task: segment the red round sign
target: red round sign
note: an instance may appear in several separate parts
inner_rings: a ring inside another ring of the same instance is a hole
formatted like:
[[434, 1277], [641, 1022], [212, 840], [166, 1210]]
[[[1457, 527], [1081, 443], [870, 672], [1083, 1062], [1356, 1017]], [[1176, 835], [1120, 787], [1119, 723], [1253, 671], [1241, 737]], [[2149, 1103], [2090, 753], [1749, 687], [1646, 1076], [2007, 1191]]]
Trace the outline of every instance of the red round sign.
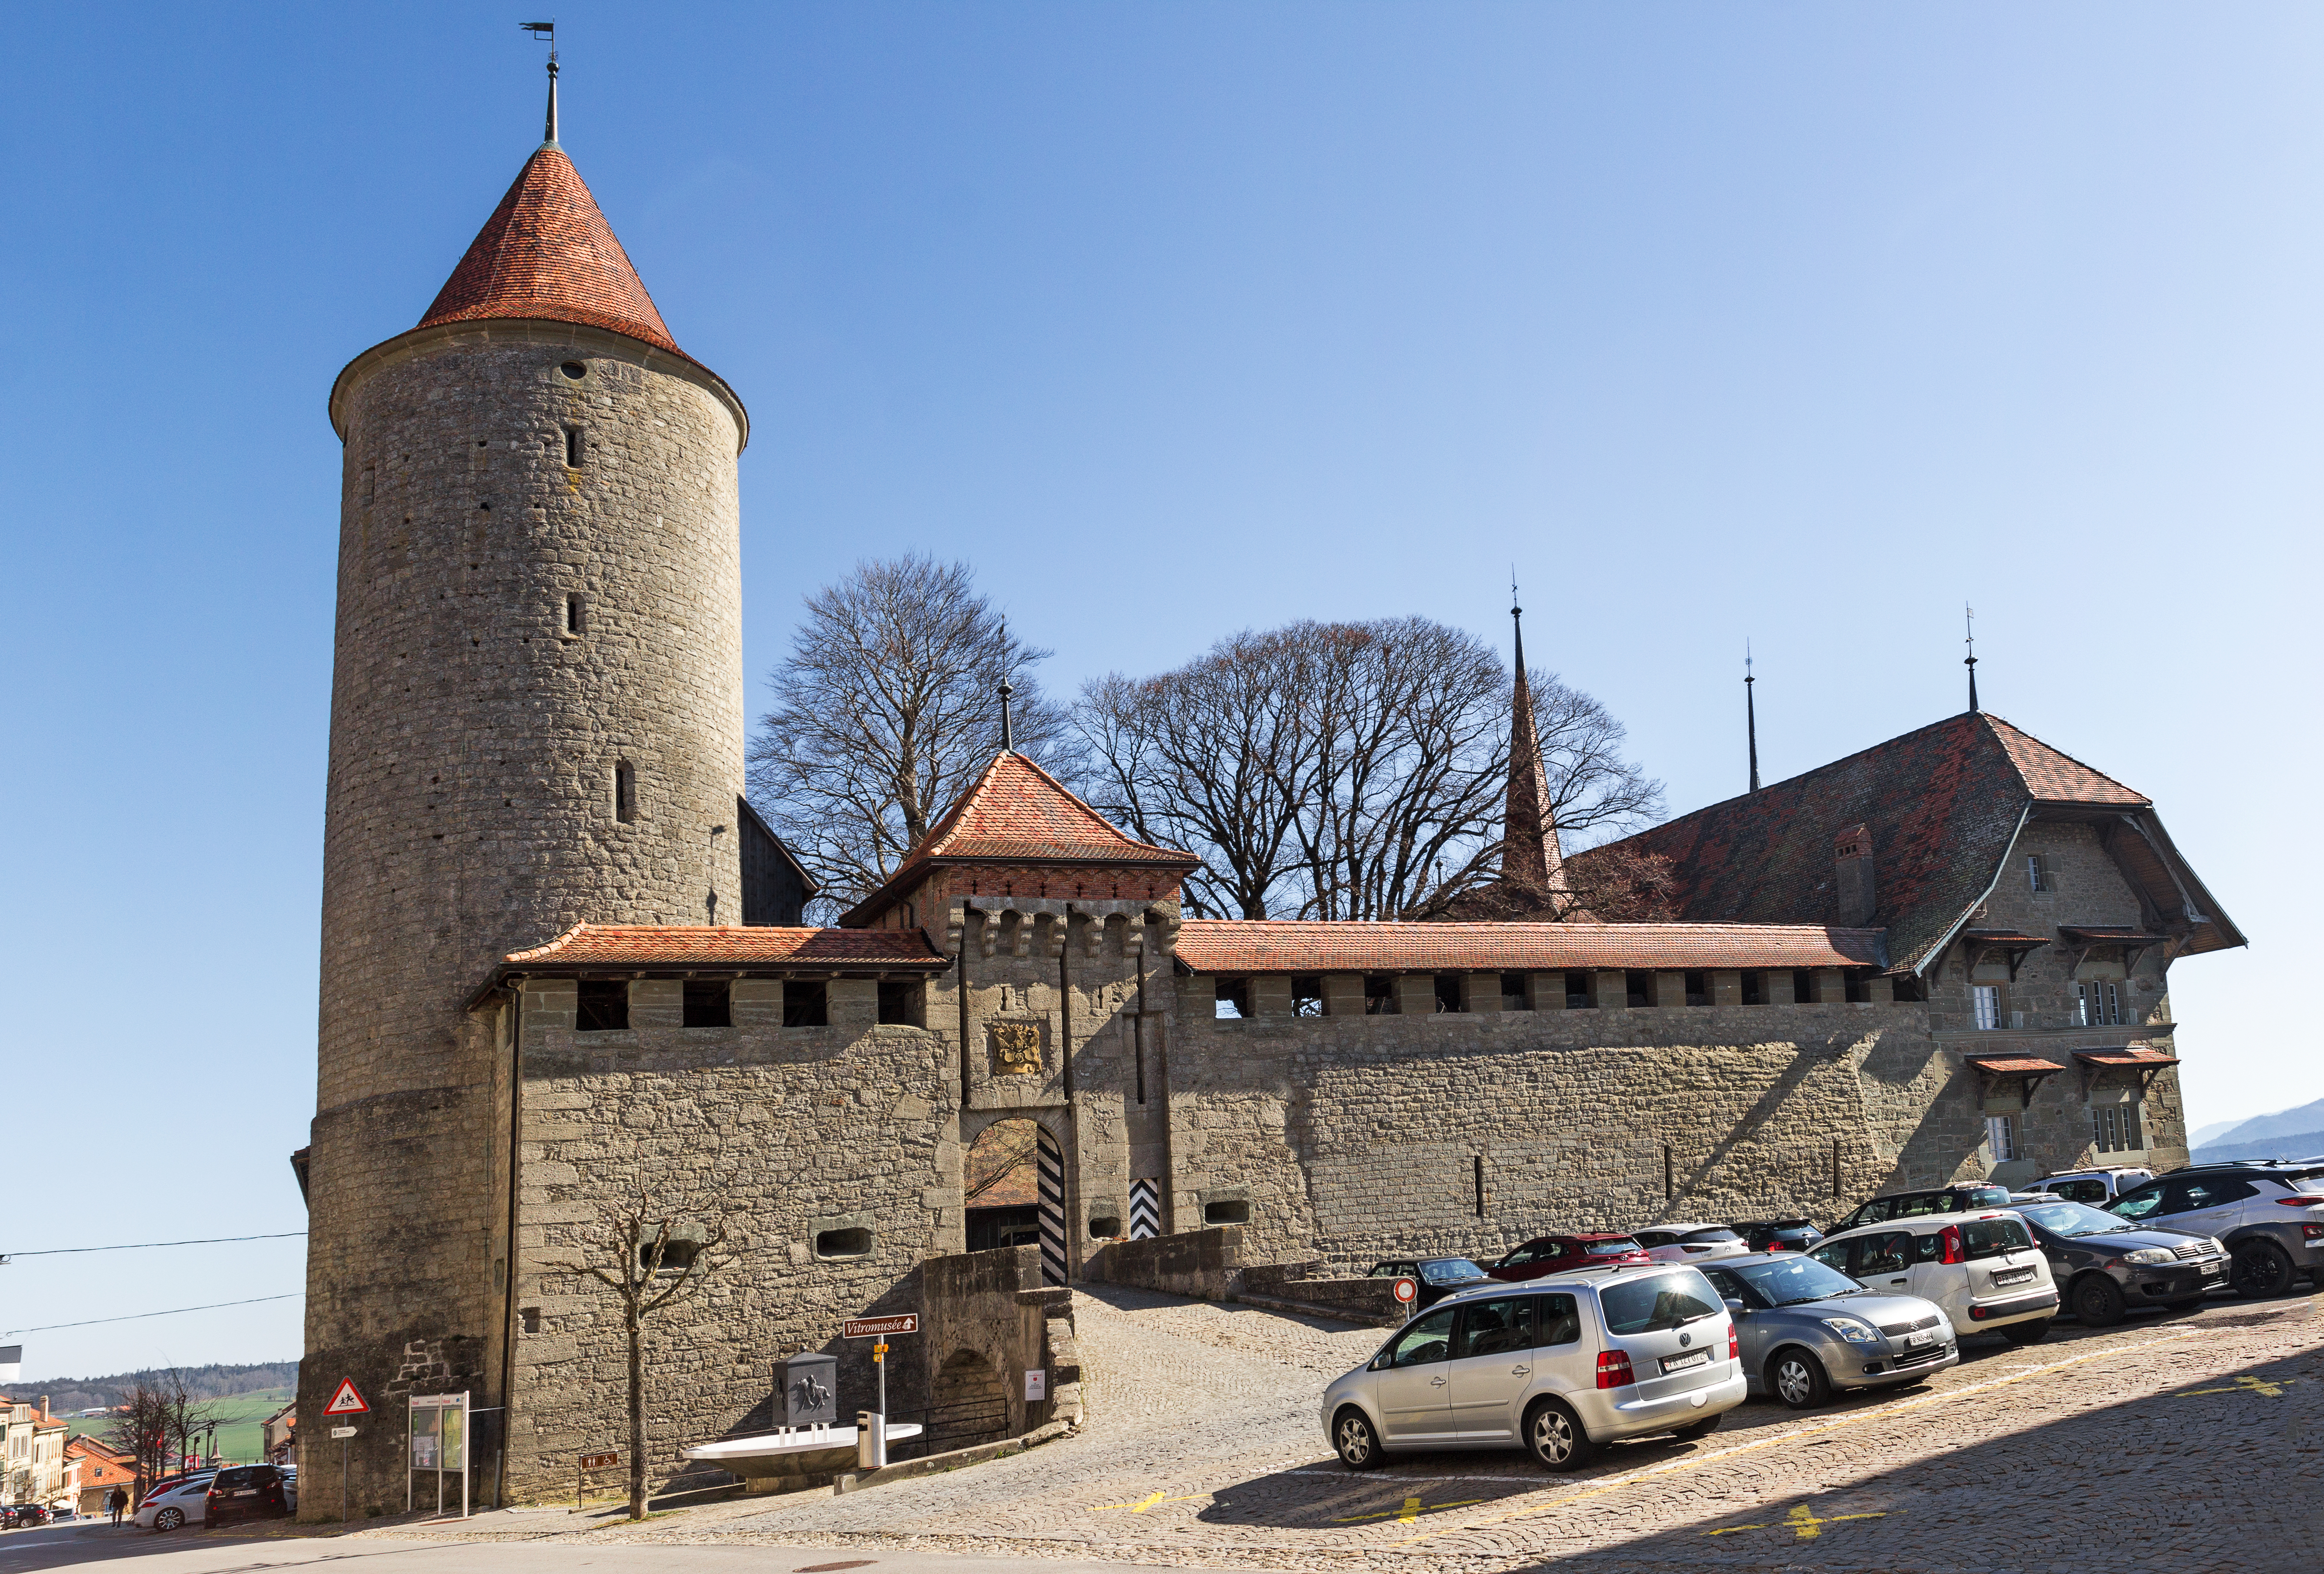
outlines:
[[1408, 1276], [1397, 1278], [1393, 1287], [1393, 1295], [1399, 1304], [1410, 1305], [1416, 1298], [1419, 1287], [1416, 1281]]

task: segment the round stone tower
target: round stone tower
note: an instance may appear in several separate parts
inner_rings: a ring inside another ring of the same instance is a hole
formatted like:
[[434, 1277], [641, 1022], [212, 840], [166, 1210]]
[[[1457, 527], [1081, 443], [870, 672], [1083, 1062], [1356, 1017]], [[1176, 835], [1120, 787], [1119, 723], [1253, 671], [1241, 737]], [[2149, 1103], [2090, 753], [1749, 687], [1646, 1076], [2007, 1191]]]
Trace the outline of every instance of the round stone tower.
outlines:
[[[748, 416], [724, 381], [680, 351], [554, 134], [533, 153], [417, 328], [363, 353], [337, 379], [328, 409], [345, 449], [323, 893], [318, 1108], [306, 1168], [311, 1229], [301, 1427], [324, 1434], [323, 1402], [350, 1376], [375, 1409], [352, 1473], [355, 1505], [401, 1508], [400, 1393], [473, 1390], [481, 1407], [499, 1387], [514, 1072], [506, 1014], [470, 1009], [497, 960], [582, 921], [671, 925], [742, 922], [737, 803], [745, 771], [736, 468]], [[318, 1448], [312, 1502], [337, 1510], [337, 1451]]]

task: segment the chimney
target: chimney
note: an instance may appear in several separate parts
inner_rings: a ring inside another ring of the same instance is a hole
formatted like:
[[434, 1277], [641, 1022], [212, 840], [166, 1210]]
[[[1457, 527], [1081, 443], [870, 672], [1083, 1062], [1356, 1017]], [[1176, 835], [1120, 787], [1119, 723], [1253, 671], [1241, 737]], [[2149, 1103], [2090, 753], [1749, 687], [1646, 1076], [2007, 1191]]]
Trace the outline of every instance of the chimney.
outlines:
[[1836, 922], [1842, 927], [1866, 927], [1871, 924], [1876, 904], [1872, 842], [1867, 826], [1860, 822], [1843, 829], [1836, 839], [1834, 850], [1837, 895]]

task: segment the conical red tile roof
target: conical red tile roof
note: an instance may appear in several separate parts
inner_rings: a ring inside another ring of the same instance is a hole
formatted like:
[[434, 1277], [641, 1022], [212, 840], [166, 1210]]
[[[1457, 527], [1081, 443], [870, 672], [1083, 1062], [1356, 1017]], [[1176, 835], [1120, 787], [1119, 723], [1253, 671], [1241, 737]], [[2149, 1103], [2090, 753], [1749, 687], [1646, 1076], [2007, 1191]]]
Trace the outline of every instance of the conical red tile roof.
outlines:
[[493, 319], [537, 319], [583, 324], [608, 329], [675, 353], [679, 353], [651, 299], [579, 175], [561, 148], [545, 144], [531, 155], [418, 326]]

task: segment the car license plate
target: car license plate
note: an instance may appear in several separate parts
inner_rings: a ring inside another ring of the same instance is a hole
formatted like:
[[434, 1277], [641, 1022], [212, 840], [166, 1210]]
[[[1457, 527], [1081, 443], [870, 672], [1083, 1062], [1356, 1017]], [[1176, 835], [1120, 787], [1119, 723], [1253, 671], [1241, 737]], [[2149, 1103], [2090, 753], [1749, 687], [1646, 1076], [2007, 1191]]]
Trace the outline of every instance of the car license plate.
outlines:
[[2034, 1277], [2034, 1269], [2031, 1266], [1995, 1272], [1990, 1281], [1997, 1286], [2009, 1285], [2028, 1282]]
[[1711, 1353], [1707, 1348], [1679, 1356], [1665, 1357], [1661, 1361], [1661, 1371], [1665, 1375], [1706, 1366], [1711, 1358]]
[[1904, 1342], [1908, 1347], [1926, 1347], [1935, 1342], [1937, 1337], [1934, 1331], [1924, 1331], [1908, 1333]]

